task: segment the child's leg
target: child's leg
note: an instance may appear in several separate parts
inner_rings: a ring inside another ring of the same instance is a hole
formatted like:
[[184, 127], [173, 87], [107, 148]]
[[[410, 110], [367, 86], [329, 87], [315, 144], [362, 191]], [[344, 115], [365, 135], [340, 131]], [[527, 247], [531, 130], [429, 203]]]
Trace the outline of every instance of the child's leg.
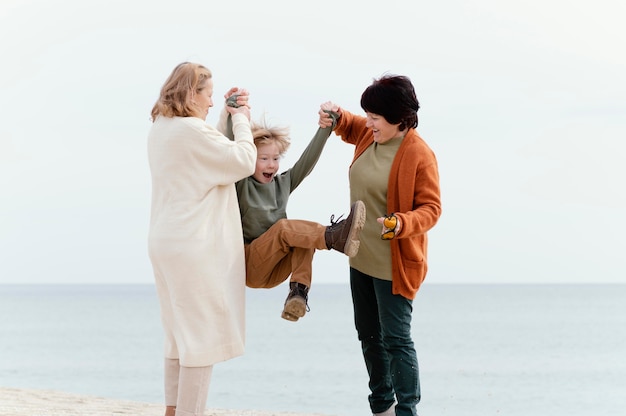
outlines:
[[286, 220], [280, 222], [277, 227], [286, 241], [291, 245], [291, 277], [289, 286], [290, 290], [286, 299], [281, 317], [286, 320], [295, 321], [304, 316], [308, 310], [308, 293], [311, 286], [312, 276], [312, 265], [313, 259], [316, 249], [326, 249], [326, 242], [324, 236], [327, 227], [309, 221], [293, 220]]
[[271, 239], [265, 239], [263, 235], [245, 246], [246, 270], [246, 285], [251, 288], [272, 288], [284, 282], [291, 275], [291, 252], [286, 253], [277, 251], [272, 255], [268, 254], [263, 250], [267, 247], [265, 243], [271, 242]]
[[327, 249], [325, 238], [326, 227], [318, 223], [307, 221], [281, 219], [269, 229], [246, 247], [246, 263], [247, 273], [246, 282], [249, 287], [260, 288], [269, 288], [277, 286], [283, 282], [293, 273], [292, 281], [297, 281], [310, 286], [311, 278], [312, 259], [316, 249]]
[[312, 262], [316, 249], [328, 249], [325, 235], [327, 227], [317, 223], [308, 221], [283, 219], [274, 224], [270, 229], [246, 247], [247, 277], [247, 286], [252, 287], [274, 287], [285, 281], [290, 275], [290, 290], [281, 316], [285, 319], [295, 321], [304, 316], [308, 308], [308, 291], [311, 285], [312, 271]]

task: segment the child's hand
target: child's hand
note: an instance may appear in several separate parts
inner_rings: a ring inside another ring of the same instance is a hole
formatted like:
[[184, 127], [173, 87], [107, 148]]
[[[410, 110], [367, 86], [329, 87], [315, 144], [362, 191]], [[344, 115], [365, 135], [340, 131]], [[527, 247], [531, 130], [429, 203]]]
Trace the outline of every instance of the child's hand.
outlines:
[[319, 117], [318, 125], [322, 128], [329, 127], [333, 125], [333, 120], [331, 116], [326, 111], [331, 111], [335, 113], [340, 117], [341, 113], [341, 108], [337, 105], [329, 101], [320, 105], [320, 110], [318, 111]]

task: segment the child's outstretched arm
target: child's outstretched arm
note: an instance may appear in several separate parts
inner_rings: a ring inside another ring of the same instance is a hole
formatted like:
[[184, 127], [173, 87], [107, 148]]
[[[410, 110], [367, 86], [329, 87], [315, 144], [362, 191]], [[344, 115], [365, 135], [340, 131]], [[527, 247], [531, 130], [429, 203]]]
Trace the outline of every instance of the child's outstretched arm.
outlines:
[[291, 191], [293, 191], [312, 171], [319, 159], [326, 143], [336, 123], [339, 114], [329, 110], [328, 111], [329, 116], [333, 122], [327, 127], [323, 128], [319, 127], [314, 136], [307, 147], [303, 152], [298, 160], [291, 169]]

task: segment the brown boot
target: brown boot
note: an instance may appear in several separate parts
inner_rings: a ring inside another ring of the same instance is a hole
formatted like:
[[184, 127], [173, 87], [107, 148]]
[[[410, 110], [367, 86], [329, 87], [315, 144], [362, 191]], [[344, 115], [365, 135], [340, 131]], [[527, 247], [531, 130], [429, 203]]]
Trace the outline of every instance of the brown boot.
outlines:
[[364, 225], [366, 216], [366, 209], [364, 203], [359, 200], [352, 205], [350, 213], [346, 219], [339, 221], [341, 217], [334, 221], [334, 214], [331, 218], [331, 225], [326, 227], [325, 237], [327, 248], [336, 250], [345, 254], [349, 257], [354, 257], [357, 253], [360, 245], [359, 236], [360, 232]]
[[308, 295], [309, 287], [301, 283], [294, 282], [290, 282], [290, 291], [284, 305], [284, 309], [281, 316], [284, 319], [291, 321], [296, 321], [301, 317], [303, 317], [308, 310]]

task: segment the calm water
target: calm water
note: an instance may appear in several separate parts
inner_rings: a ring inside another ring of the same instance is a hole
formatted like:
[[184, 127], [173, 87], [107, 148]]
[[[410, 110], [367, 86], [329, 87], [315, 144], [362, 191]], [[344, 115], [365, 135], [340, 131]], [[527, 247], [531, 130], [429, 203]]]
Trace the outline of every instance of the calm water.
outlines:
[[[415, 302], [414, 332], [422, 381], [422, 401], [418, 407], [421, 416], [554, 415], [624, 416], [626, 407], [626, 285], [424, 285]], [[61, 390], [76, 393], [160, 403], [162, 399], [162, 343], [158, 306], [152, 285], [77, 286], [22, 286], [0, 285], [0, 386]], [[342, 416], [369, 415], [367, 380], [353, 326], [349, 290], [347, 285], [316, 285], [310, 293], [311, 312], [296, 324], [279, 318], [287, 288], [283, 286], [270, 290], [248, 290], [247, 350], [245, 356], [215, 366], [208, 407], [313, 412]]]

